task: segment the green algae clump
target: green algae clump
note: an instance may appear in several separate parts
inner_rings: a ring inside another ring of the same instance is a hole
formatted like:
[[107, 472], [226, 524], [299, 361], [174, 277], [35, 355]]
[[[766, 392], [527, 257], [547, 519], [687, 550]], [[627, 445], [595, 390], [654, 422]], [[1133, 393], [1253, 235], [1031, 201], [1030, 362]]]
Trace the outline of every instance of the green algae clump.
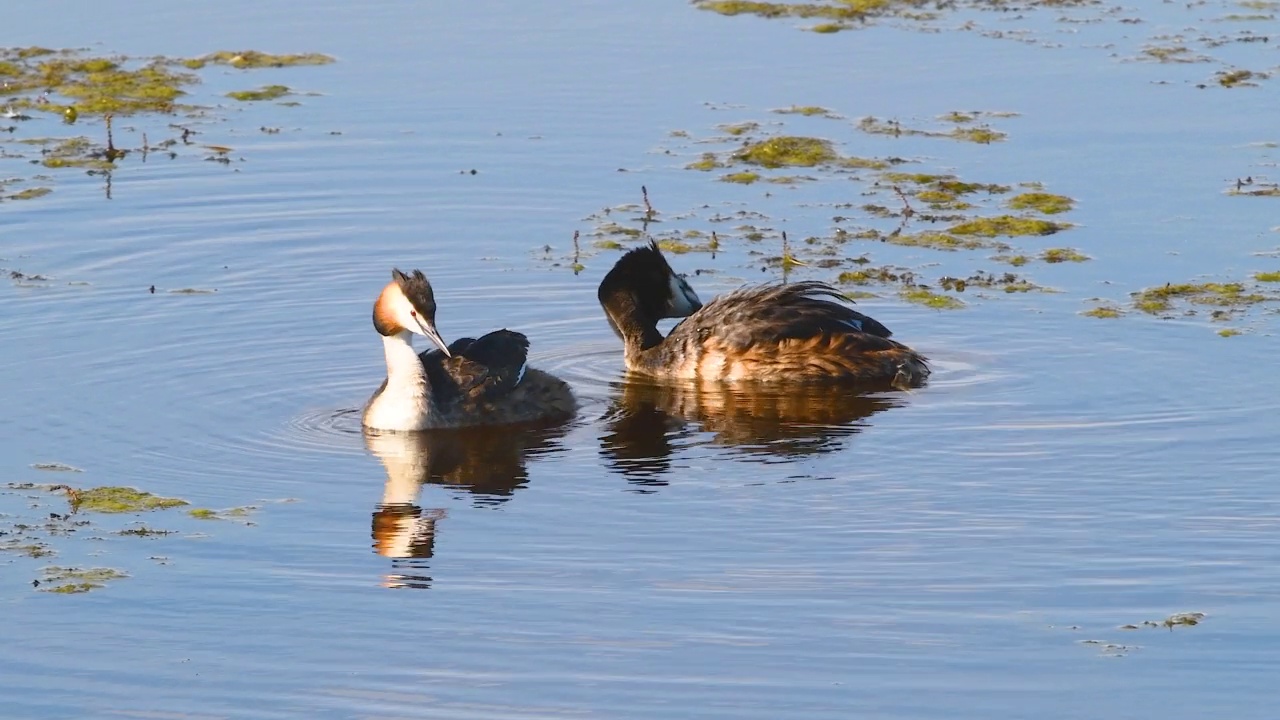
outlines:
[[1243, 334], [1240, 330], [1229, 328], [1225, 328], [1218, 331], [1217, 335], [1224, 337], [1230, 337]]
[[1280, 271], [1273, 272], [1260, 272], [1255, 274], [1254, 277], [1257, 281], [1264, 282], [1280, 282]]
[[108, 513], [133, 513], [165, 509], [187, 505], [187, 501], [176, 498], [161, 497], [129, 487], [105, 486], [80, 490], [70, 493], [73, 509], [80, 511]]
[[923, 247], [948, 251], [977, 249], [986, 247], [990, 244], [973, 237], [960, 237], [953, 234], [930, 231], [912, 234], [900, 234], [887, 237], [886, 241], [892, 244], [911, 247]]
[[1242, 283], [1210, 283], [1192, 283], [1168, 284], [1159, 287], [1145, 289], [1131, 294], [1136, 309], [1151, 314], [1160, 314], [1170, 311], [1174, 299], [1181, 298], [1197, 304], [1225, 307], [1237, 307], [1254, 304], [1268, 300], [1268, 296], [1250, 292]]
[[267, 85], [256, 90], [234, 91], [227, 93], [227, 97], [244, 102], [272, 100], [280, 98], [291, 94], [291, 90], [287, 86], [281, 85]]
[[1247, 84], [1252, 85], [1248, 81], [1254, 78], [1254, 73], [1248, 70], [1242, 70], [1226, 71], [1217, 73], [1216, 80], [1221, 86], [1229, 88]]
[[10, 200], [25, 200], [39, 198], [51, 193], [53, 189], [46, 187], [36, 187], [25, 189], [16, 193], [6, 196], [5, 199]]
[[1017, 255], [999, 255], [992, 258], [993, 259], [1001, 262], [1005, 262], [1016, 267], [1024, 266], [1032, 260], [1024, 255], [1019, 254]]
[[755, 131], [759, 129], [759, 124], [755, 122], [744, 122], [742, 123], [721, 125], [717, 128], [733, 136], [740, 136]]
[[902, 279], [901, 275], [888, 267], [870, 267], [857, 270], [841, 272], [836, 281], [842, 283], [862, 285], [876, 283], [896, 283]]
[[1082, 312], [1082, 315], [1095, 318], [1110, 319], [1119, 318], [1123, 313], [1120, 309], [1113, 306], [1102, 305]]
[[990, 237], [1001, 236], [1044, 236], [1053, 234], [1069, 227], [1067, 223], [1060, 223], [1034, 218], [1024, 218], [1007, 215], [988, 218], [981, 218], [961, 223], [951, 227], [948, 232], [959, 235]]
[[714, 153], [707, 152], [703, 154], [699, 160], [686, 165], [686, 169], [704, 171], [709, 171], [718, 168], [723, 168], [724, 164], [719, 161]]
[[240, 506], [219, 511], [206, 508], [194, 508], [188, 511], [188, 515], [193, 518], [205, 520], [236, 519], [248, 517], [258, 509], [256, 506]]
[[272, 67], [309, 66], [329, 64], [336, 61], [333, 57], [319, 53], [286, 54], [278, 55], [251, 50], [238, 52], [228, 51], [219, 51], [187, 62], [200, 64], [209, 63], [228, 65], [240, 69], [246, 69]]
[[1071, 248], [1051, 248], [1042, 252], [1041, 259], [1048, 263], [1076, 262], [1074, 263], [1087, 262], [1090, 258]]
[[936, 293], [922, 287], [904, 288], [899, 295], [908, 302], [936, 309], [944, 310], [959, 309], [966, 305], [963, 301], [948, 295]]
[[1045, 214], [1059, 214], [1073, 209], [1074, 201], [1070, 198], [1065, 196], [1041, 192], [1028, 192], [1014, 196], [1008, 200], [1008, 205], [1011, 209], [1020, 210], [1032, 210]]
[[946, 134], [954, 139], [982, 144], [989, 144], [1002, 141], [1007, 138], [1008, 134], [985, 127], [978, 127], [976, 128], [957, 128]]
[[761, 176], [757, 173], [746, 171], [723, 175], [720, 180], [724, 182], [743, 184], [751, 184], [760, 180]]
[[780, 136], [757, 142], [748, 144], [736, 152], [733, 157], [740, 161], [769, 168], [775, 168], [787, 166], [800, 167], [810, 167], [835, 161], [839, 158], [830, 141], [817, 138], [790, 136]]
[[126, 573], [110, 568], [93, 568], [85, 569], [50, 566], [42, 569], [43, 578], [42, 582], [50, 587], [41, 588], [43, 592], [63, 594], [74, 594], [83, 593], [102, 588], [106, 582], [129, 577]]
[[805, 116], [829, 116], [834, 115], [828, 109], [818, 106], [798, 106], [794, 105], [788, 108], [782, 108], [773, 110], [772, 112], [782, 114], [797, 114]]

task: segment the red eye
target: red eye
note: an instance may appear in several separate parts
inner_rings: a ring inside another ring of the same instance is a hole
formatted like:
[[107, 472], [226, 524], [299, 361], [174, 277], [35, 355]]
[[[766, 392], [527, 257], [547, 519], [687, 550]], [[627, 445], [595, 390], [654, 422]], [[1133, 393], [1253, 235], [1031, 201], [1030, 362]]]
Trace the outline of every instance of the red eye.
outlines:
[[411, 310], [410, 313], [411, 317], [416, 317], [417, 315], [416, 311], [415, 310]]

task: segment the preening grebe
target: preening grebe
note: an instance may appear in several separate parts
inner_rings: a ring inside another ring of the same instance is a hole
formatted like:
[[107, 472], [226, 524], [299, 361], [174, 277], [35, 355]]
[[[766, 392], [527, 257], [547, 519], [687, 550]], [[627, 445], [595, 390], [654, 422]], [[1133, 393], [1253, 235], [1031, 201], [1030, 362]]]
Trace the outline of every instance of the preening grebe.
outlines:
[[[573, 416], [576, 404], [566, 383], [547, 373], [527, 367], [528, 340], [523, 334], [505, 329], [492, 332], [477, 339], [463, 338], [447, 346], [435, 327], [436, 306], [431, 285], [419, 270], [409, 275], [393, 269], [391, 282], [383, 289], [373, 308], [373, 326], [382, 335], [387, 366], [387, 378], [366, 404], [362, 417], [364, 427], [377, 430], [408, 431], [486, 425], [563, 421]], [[410, 340], [413, 332], [431, 339], [439, 348], [417, 354]]]
[[[746, 287], [721, 296], [703, 306], [687, 283], [674, 273], [655, 243], [626, 252], [601, 282], [597, 295], [612, 327], [624, 342], [624, 363], [629, 371], [653, 377], [707, 380], [792, 382], [834, 381], [902, 388], [919, 387], [930, 374], [926, 358], [891, 338], [891, 332], [881, 323], [852, 309], [838, 289], [816, 281]], [[685, 318], [664, 338], [656, 327], [660, 318]]]

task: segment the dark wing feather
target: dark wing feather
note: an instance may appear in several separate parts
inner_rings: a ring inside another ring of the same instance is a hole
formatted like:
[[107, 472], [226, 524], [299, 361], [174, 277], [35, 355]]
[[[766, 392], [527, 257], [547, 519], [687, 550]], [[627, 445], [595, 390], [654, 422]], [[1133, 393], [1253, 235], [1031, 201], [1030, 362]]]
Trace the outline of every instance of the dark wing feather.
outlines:
[[464, 338], [456, 341], [449, 346], [453, 357], [445, 357], [438, 349], [420, 355], [427, 370], [432, 389], [442, 399], [493, 400], [513, 390], [522, 377], [526, 365], [529, 342], [523, 334], [505, 329], [486, 334], [478, 339]]
[[872, 338], [887, 339], [893, 334], [883, 324], [851, 308], [846, 298], [834, 287], [818, 281], [805, 281], [790, 284], [750, 287], [737, 290], [712, 300], [699, 311], [673, 329], [671, 336], [695, 334], [703, 338], [714, 336], [736, 349], [745, 349], [760, 343], [775, 344], [787, 339], [802, 339], [825, 335], [862, 335], [872, 348], [897, 344], [880, 342]]

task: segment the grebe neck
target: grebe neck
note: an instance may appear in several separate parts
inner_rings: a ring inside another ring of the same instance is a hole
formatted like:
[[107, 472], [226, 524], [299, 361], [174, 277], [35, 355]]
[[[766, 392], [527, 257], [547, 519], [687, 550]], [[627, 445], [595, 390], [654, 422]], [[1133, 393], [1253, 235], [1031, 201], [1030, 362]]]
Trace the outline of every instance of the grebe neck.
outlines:
[[384, 394], [388, 394], [392, 397], [401, 397], [426, 394], [427, 386], [425, 369], [411, 342], [411, 333], [405, 329], [394, 334], [382, 337], [387, 368], [387, 382]]
[[625, 351], [628, 355], [637, 354], [660, 344], [664, 338], [657, 328], [656, 319], [649, 317], [634, 294], [629, 292], [614, 292], [602, 302], [608, 319], [613, 328], [623, 341]]

